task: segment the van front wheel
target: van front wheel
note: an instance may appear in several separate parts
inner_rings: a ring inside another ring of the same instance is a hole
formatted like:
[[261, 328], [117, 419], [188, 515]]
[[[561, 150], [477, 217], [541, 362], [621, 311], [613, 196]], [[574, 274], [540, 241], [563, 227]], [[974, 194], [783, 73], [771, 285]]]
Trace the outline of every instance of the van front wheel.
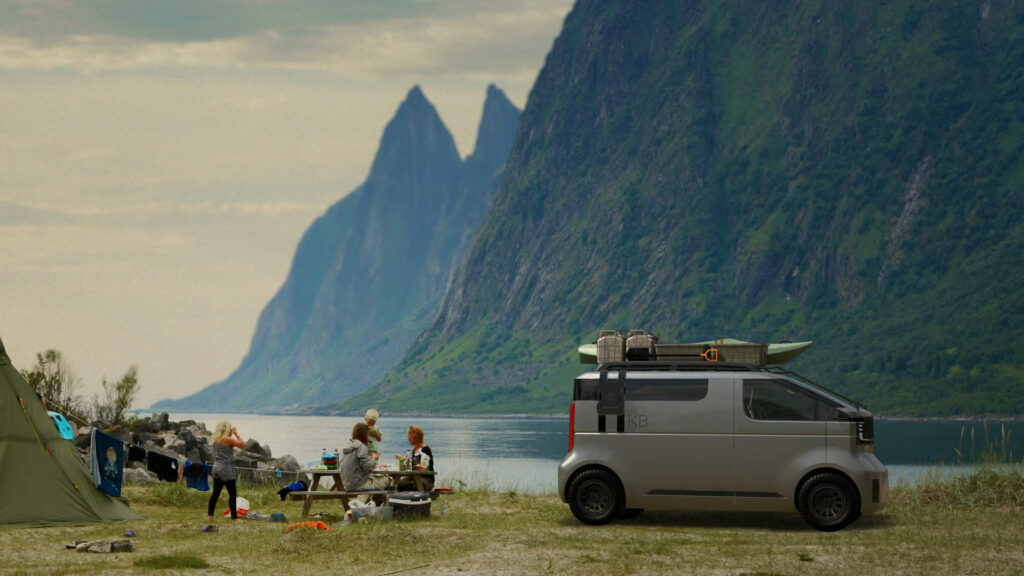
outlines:
[[611, 473], [605, 470], [594, 469], [581, 472], [570, 484], [567, 499], [572, 512], [577, 519], [586, 524], [597, 525], [608, 523], [617, 517], [622, 505], [621, 488], [618, 479]]
[[840, 530], [858, 518], [860, 514], [860, 506], [859, 495], [855, 486], [844, 476], [829, 471], [812, 476], [799, 489], [797, 507], [802, 517], [810, 526], [818, 530], [829, 532]]

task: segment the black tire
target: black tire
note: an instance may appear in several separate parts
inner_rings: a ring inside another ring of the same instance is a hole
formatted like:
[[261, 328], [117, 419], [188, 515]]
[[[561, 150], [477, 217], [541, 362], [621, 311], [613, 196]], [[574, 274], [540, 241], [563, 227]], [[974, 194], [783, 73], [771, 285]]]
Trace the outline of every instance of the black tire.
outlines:
[[820, 531], [831, 532], [840, 530], [855, 520], [860, 516], [860, 503], [858, 491], [853, 483], [843, 475], [831, 472], [822, 472], [811, 477], [800, 487], [797, 498], [797, 508], [807, 524]]
[[606, 470], [592, 469], [583, 472], [573, 479], [569, 486], [567, 499], [572, 512], [579, 521], [591, 525], [602, 525], [616, 519], [621, 509], [623, 500], [621, 485], [615, 475]]
[[638, 508], [623, 508], [617, 516], [617, 520], [631, 520], [636, 518], [640, 516], [644, 511], [644, 509]]

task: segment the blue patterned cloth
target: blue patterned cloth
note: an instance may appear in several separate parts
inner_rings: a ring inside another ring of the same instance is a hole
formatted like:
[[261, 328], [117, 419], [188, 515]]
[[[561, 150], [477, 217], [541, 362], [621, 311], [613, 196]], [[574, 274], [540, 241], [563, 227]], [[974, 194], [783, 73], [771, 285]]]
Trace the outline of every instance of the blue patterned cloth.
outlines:
[[102, 491], [114, 497], [120, 497], [123, 479], [123, 471], [125, 458], [124, 453], [124, 443], [119, 439], [106, 434], [98, 429], [93, 429], [91, 444], [92, 448], [91, 455], [91, 471], [96, 487]]

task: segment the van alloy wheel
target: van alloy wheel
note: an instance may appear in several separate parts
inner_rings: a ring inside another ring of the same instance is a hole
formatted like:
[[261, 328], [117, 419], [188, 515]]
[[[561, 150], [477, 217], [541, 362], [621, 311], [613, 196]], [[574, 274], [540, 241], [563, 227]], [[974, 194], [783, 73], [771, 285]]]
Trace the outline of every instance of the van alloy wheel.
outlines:
[[622, 505], [621, 486], [617, 478], [611, 473], [605, 470], [595, 469], [585, 471], [580, 474], [570, 483], [567, 500], [574, 515], [583, 523], [594, 525], [606, 524], [617, 517]]
[[860, 506], [859, 495], [855, 486], [846, 477], [836, 473], [826, 472], [812, 476], [800, 488], [797, 498], [797, 507], [801, 515], [810, 526], [821, 531], [838, 531], [860, 517]]

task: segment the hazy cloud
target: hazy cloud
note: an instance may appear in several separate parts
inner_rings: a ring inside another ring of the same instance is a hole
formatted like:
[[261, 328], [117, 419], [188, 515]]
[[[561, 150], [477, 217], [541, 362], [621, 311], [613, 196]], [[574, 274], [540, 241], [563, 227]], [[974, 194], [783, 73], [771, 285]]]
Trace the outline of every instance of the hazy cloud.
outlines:
[[0, 333], [17, 367], [28, 368], [37, 352], [54, 347], [62, 350], [82, 377], [88, 394], [99, 390], [100, 377], [118, 378], [131, 364], [140, 364], [141, 406], [165, 397], [181, 397], [226, 376], [246, 352], [260, 311], [284, 281], [297, 242], [313, 220], [365, 179], [383, 128], [410, 87], [419, 83], [452, 132], [463, 156], [471, 152], [487, 83], [495, 82], [521, 107], [572, 1], [370, 0], [366, 1], [202, 0], [0, 0], [0, 229]]
[[509, 2], [438, 2], [396, 1], [303, 3], [283, 2], [114, 2], [94, 3], [56, 2], [0, 4], [0, 69], [17, 70], [67, 69], [82, 72], [119, 71], [153, 68], [314, 69], [327, 72], [364, 76], [385, 76], [400, 72], [491, 77], [510, 70], [535, 75], [536, 52], [551, 47], [553, 23], [561, 22], [569, 3], [528, 0]]

